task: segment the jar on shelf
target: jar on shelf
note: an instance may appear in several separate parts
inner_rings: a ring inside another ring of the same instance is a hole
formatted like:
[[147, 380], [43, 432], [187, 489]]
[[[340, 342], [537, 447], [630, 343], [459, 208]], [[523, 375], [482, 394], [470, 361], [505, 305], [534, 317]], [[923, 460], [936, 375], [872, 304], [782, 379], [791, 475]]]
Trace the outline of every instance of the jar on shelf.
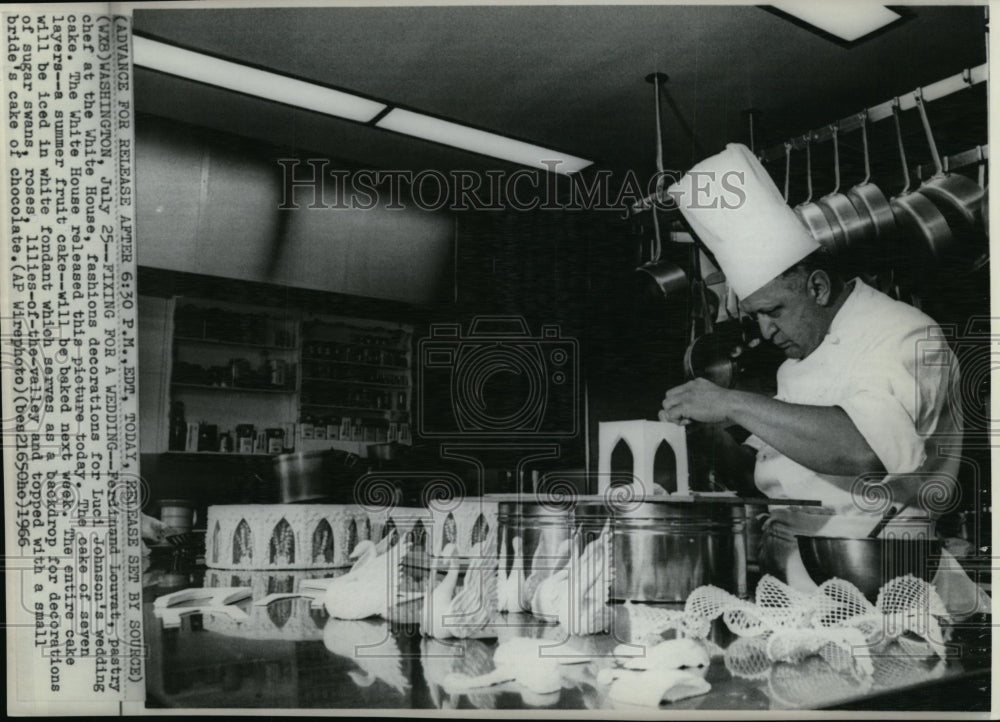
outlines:
[[281, 454], [284, 444], [284, 430], [280, 426], [266, 429], [267, 446], [265, 451], [269, 454]]
[[314, 420], [312, 415], [306, 414], [301, 419], [299, 425], [299, 438], [306, 440], [310, 440], [314, 438]]
[[246, 454], [252, 454], [254, 450], [255, 428], [253, 424], [238, 424], [236, 427], [236, 449], [237, 453]]
[[272, 358], [267, 361], [268, 378], [270, 385], [279, 388], [285, 387], [287, 380], [286, 376], [287, 370], [287, 364], [284, 359]]
[[296, 426], [293, 422], [290, 422], [282, 424], [283, 434], [283, 445], [282, 449], [283, 453], [290, 453], [294, 451], [295, 447]]

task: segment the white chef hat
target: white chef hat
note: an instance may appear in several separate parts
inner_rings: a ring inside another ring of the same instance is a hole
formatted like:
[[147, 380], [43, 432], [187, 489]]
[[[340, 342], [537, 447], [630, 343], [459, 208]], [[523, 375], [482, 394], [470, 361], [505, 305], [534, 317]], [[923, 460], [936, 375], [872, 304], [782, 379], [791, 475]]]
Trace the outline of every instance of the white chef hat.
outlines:
[[768, 173], [748, 148], [741, 144], [729, 144], [724, 151], [697, 164], [667, 191], [677, 204], [694, 232], [715, 256], [730, 286], [741, 299], [746, 298], [821, 246], [786, 202]]

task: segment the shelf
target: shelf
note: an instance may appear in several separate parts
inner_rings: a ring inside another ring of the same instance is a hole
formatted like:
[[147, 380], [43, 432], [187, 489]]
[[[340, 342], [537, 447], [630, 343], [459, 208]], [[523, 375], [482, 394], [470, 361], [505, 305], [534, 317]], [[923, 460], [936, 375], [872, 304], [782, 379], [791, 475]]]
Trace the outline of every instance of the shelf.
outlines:
[[267, 350], [293, 351], [297, 350], [297, 346], [286, 346], [266, 344], [259, 344], [247, 342], [227, 341], [214, 339], [179, 336], [174, 336], [174, 340], [182, 342], [215, 345], [251, 348]]
[[273, 458], [279, 454], [249, 453], [226, 452], [208, 451], [189, 451], [169, 450], [163, 453], [171, 455], [200, 456], [232, 457], [237, 458]]
[[319, 338], [314, 336], [303, 339], [303, 344], [310, 343], [332, 344], [340, 346], [349, 346], [361, 348], [371, 348], [395, 351], [408, 351], [409, 345], [398, 342], [394, 344], [375, 344]]
[[384, 414], [396, 413], [397, 414], [408, 414], [408, 411], [362, 407], [358, 407], [338, 405], [322, 404], [302, 402], [301, 407], [334, 409], [346, 411], [360, 411]]
[[410, 387], [405, 384], [385, 384], [374, 382], [366, 382], [350, 380], [315, 377], [303, 377], [302, 382], [318, 382], [340, 384], [347, 384], [377, 388], [398, 389], [406, 389]]
[[294, 388], [288, 389], [259, 388], [249, 387], [227, 386], [217, 386], [179, 382], [171, 382], [173, 387], [196, 389], [210, 391], [221, 391], [239, 393], [253, 393], [282, 394], [287, 395], [296, 393]]
[[397, 371], [408, 371], [410, 366], [392, 366], [381, 364], [373, 364], [361, 362], [356, 362], [337, 360], [326, 357], [303, 356], [301, 360], [304, 362], [309, 361], [346, 365], [360, 367], [387, 369]]

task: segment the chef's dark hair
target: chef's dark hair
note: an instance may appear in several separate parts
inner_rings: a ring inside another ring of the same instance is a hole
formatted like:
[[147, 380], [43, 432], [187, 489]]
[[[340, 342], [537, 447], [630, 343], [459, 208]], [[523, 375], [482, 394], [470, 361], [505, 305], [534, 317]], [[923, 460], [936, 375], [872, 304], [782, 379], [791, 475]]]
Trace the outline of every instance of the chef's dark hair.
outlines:
[[779, 278], [790, 280], [797, 276], [807, 279], [816, 271], [824, 271], [830, 279], [835, 291], [839, 289], [844, 282], [843, 271], [840, 261], [824, 247], [814, 251], [782, 273]]

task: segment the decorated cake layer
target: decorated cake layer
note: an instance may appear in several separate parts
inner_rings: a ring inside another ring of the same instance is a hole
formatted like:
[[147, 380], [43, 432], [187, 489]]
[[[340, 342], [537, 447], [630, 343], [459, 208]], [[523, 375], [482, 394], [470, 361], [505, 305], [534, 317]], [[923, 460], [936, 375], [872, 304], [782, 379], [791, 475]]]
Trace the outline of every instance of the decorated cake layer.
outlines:
[[350, 555], [360, 541], [367, 540], [378, 542], [388, 536], [393, 544], [406, 540], [415, 548], [423, 548], [436, 555], [449, 543], [455, 543], [458, 556], [466, 556], [497, 527], [497, 505], [476, 497], [435, 502], [430, 509], [419, 507], [390, 507], [371, 511], [356, 505], [297, 504], [279, 505], [217, 505], [208, 507], [206, 547], [206, 565], [212, 569], [258, 570], [304, 570], [349, 567], [352, 562]]
[[350, 566], [349, 554], [360, 541], [371, 538], [371, 522], [363, 509], [352, 505], [218, 505], [208, 507], [206, 549], [206, 565], [218, 569], [310, 569]]
[[445, 546], [450, 543], [455, 544], [457, 556], [471, 556], [474, 546], [487, 539], [490, 532], [497, 529], [498, 504], [479, 497], [467, 497], [460, 500], [447, 500], [439, 502], [432, 502], [429, 512], [433, 522], [433, 536], [428, 551], [434, 555], [439, 555]]

